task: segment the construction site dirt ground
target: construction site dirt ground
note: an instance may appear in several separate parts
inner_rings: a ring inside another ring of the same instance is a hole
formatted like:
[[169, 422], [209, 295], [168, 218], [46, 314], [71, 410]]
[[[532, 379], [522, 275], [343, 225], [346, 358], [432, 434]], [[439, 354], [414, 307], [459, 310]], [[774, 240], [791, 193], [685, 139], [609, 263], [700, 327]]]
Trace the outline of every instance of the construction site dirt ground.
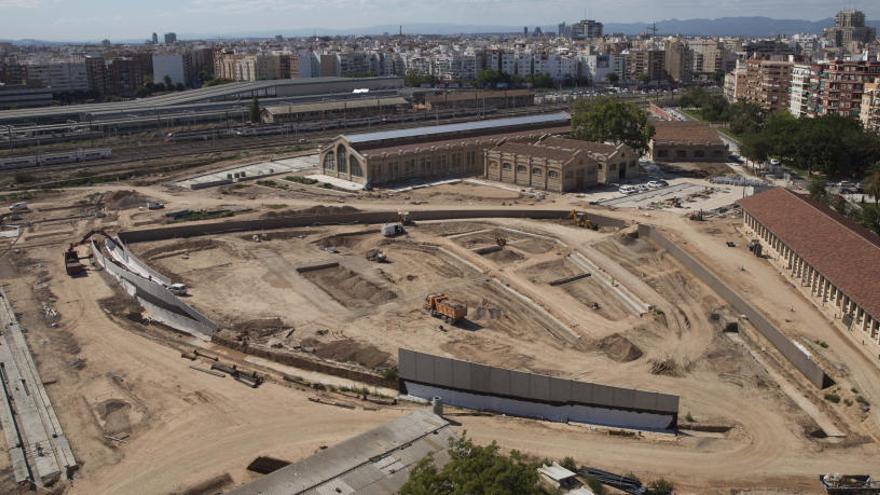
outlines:
[[[319, 227], [142, 243], [130, 246], [146, 263], [191, 287], [187, 302], [251, 344], [375, 371], [394, 366], [399, 346], [503, 367], [681, 395], [680, 420], [688, 428], [680, 435], [610, 434], [607, 430], [496, 416], [453, 415], [473, 438], [541, 457], [574, 457], [578, 462], [618, 472], [632, 471], [644, 479], [661, 476], [674, 480], [682, 493], [780, 492], [819, 493], [816, 475], [826, 472], [864, 472], [877, 474], [876, 413], [826, 401], [760, 341], [730, 338], [723, 330], [736, 321], [745, 336], [753, 333], [716, 295], [662, 251], [632, 234], [633, 228], [595, 232], [560, 222], [517, 220], [422, 222], [400, 238], [384, 239], [376, 226]], [[42, 231], [25, 232], [17, 244], [0, 246], [2, 282], [21, 318], [44, 382], [81, 466], [67, 493], [174, 493], [229, 474], [228, 487], [254, 477], [244, 467], [259, 454], [294, 461], [413, 409], [413, 405], [343, 408], [310, 401], [324, 392], [290, 386], [276, 376], [257, 389], [190, 369], [180, 352], [201, 344], [216, 355], [265, 371], [279, 370], [330, 384], [339, 379], [262, 361], [125, 317], [136, 311], [97, 270], [73, 280], [63, 272], [62, 247], [92, 228], [121, 229], [149, 219], [161, 222], [161, 214], [136, 208], [107, 210], [107, 216], [59, 220], [49, 231], [70, 232], [26, 240]], [[854, 388], [872, 403], [880, 403], [880, 373], [767, 263], [748, 254], [744, 247], [726, 248], [723, 241], [738, 236], [736, 217], [693, 223], [676, 214], [622, 210], [601, 213], [656, 224], [748, 297], [788, 333], [820, 356], [839, 381], [834, 390], [848, 399]], [[162, 188], [119, 185], [51, 196], [34, 209], [73, 204], [96, 191], [130, 190], [167, 203], [169, 209], [207, 208], [230, 203], [247, 205], [253, 217], [314, 206], [316, 201], [258, 186], [234, 201], [220, 192], [183, 193]], [[467, 320], [452, 327], [421, 309], [425, 295], [441, 291], [469, 306]], [[469, 185], [444, 185], [440, 199], [408, 208], [460, 209], [460, 194], [475, 194]], [[360, 209], [392, 209], [393, 198], [360, 196], [340, 201]], [[553, 287], [548, 282], [585, 272], [575, 253], [601, 268], [590, 276]], [[844, 432], [841, 438], [816, 438], [817, 416]], [[640, 316], [620, 294], [618, 286], [655, 308]], [[578, 200], [561, 196], [534, 207], [564, 209]], [[301, 273], [296, 267], [335, 261], [339, 266]], [[367, 261], [370, 249], [384, 250], [390, 263]], [[496, 207], [515, 199], [498, 197], [475, 204]], [[494, 247], [501, 236], [507, 241], [501, 250], [479, 254], [475, 250]], [[791, 395], [800, 394], [814, 406], [807, 412]], [[8, 474], [8, 458], [0, 455], [0, 473]]]

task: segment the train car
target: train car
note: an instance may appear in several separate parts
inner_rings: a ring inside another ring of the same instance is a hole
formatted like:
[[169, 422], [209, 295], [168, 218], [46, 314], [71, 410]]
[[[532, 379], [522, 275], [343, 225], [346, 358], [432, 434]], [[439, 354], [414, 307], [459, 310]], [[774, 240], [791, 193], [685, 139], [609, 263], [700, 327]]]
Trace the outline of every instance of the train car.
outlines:
[[59, 153], [26, 156], [6, 158], [0, 159], [0, 170], [6, 170], [44, 166], [51, 166], [69, 163], [76, 163], [86, 161], [92, 161], [106, 159], [112, 157], [112, 149], [102, 148], [104, 149], [90, 149]]

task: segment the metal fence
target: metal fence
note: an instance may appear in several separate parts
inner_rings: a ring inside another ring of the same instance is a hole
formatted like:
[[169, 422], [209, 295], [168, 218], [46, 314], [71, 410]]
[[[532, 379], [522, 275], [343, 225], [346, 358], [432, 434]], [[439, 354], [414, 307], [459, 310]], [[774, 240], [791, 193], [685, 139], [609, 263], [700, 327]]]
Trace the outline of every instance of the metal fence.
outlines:
[[[420, 392], [439, 393], [443, 400], [451, 404], [518, 415], [565, 421], [582, 421], [629, 427], [651, 427], [655, 429], [675, 428], [680, 397], [673, 395], [609, 386], [504, 369], [403, 349], [399, 349], [399, 373], [404, 393]], [[618, 410], [618, 414], [608, 410]]]
[[774, 325], [760, 312], [747, 302], [702, 264], [664, 236], [653, 227], [648, 225], [639, 225], [638, 230], [640, 236], [649, 239], [668, 252], [702, 281], [711, 288], [739, 313], [745, 316], [756, 329], [775, 346], [778, 351], [793, 365], [814, 385], [820, 389], [830, 385], [833, 381], [818, 364], [813, 361], [809, 354], [797, 346]]

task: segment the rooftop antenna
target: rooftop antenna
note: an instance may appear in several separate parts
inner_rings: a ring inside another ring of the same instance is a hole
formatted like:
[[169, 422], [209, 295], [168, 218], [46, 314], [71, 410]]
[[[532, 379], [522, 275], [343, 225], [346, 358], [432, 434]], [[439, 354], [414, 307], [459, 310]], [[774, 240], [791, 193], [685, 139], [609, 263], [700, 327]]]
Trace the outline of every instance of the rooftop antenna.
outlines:
[[401, 37], [403, 36], [402, 25], [400, 25], [399, 28], [399, 36]]

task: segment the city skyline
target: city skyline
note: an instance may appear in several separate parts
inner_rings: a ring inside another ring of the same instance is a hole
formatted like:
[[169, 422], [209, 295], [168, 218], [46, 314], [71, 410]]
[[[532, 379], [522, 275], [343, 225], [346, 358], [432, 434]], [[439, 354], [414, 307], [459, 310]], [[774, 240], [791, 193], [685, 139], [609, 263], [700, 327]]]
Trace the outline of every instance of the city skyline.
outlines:
[[[356, 30], [382, 25], [433, 24], [462, 24], [492, 26], [547, 25], [589, 17], [608, 23], [646, 23], [670, 19], [708, 19], [743, 16], [764, 16], [778, 19], [819, 20], [833, 16], [836, 8], [819, 1], [778, 0], [769, 2], [682, 0], [671, 5], [643, 0], [624, 0], [613, 5], [591, 5], [569, 0], [546, 2], [535, 0], [516, 0], [512, 2], [461, 0], [440, 3], [422, 1], [384, 0], [373, 1], [341, 0], [319, 1], [259, 0], [189, 0], [182, 3], [159, 0], [150, 4], [121, 4], [107, 0], [88, 0], [73, 2], [57, 0], [0, 0], [0, 17], [4, 18], [2, 37], [6, 39], [37, 39], [51, 41], [135, 40], [148, 38], [152, 32], [176, 32], [183, 38], [204, 35], [232, 35], [248, 32], [322, 30], [336, 32], [347, 29]], [[845, 7], [863, 10], [869, 19], [880, 19], [880, 5], [864, 0], [852, 2]], [[531, 8], [535, 15], [523, 16]]]

